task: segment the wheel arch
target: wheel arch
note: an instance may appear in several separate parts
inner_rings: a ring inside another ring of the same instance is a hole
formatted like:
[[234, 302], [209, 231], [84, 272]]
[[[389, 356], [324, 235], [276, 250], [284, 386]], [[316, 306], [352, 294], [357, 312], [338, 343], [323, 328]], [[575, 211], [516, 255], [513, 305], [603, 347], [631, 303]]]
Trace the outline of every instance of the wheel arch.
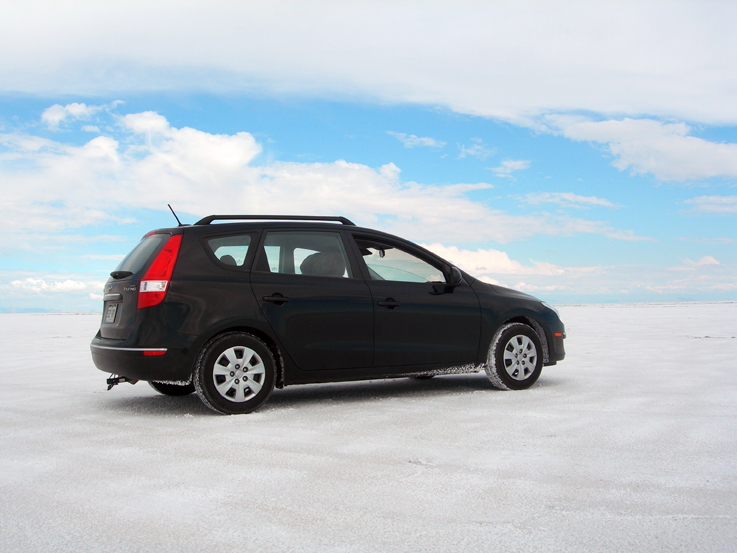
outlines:
[[520, 323], [530, 327], [534, 330], [541, 342], [543, 350], [543, 363], [546, 364], [550, 362], [549, 352], [548, 339], [543, 327], [539, 322], [532, 317], [521, 315], [516, 315], [505, 320], [498, 325], [493, 334], [495, 337], [499, 330], [506, 325], [512, 323]]
[[226, 328], [222, 328], [212, 333], [201, 343], [197, 349], [196, 356], [222, 335], [233, 332], [244, 332], [252, 335], [264, 342], [271, 352], [276, 362], [276, 376], [275, 387], [280, 389], [284, 387], [284, 373], [285, 361], [277, 344], [273, 338], [267, 333], [260, 329], [246, 325], [233, 325]]

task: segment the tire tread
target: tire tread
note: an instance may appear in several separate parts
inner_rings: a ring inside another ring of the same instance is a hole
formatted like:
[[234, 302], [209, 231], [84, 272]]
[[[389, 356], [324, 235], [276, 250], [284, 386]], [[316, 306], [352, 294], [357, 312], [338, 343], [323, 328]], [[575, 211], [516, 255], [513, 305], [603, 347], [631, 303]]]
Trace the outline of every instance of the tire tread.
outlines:
[[542, 364], [541, 356], [542, 350], [541, 341], [534, 328], [523, 323], [514, 322], [503, 325], [497, 332], [492, 341], [484, 368], [488, 378], [492, 385], [497, 389], [507, 391], [511, 390], [528, 388], [534, 384], [539, 376], [541, 370], [536, 370], [536, 376], [527, 384], [521, 387], [517, 388], [508, 385], [501, 376], [501, 372], [506, 369], [497, 365], [498, 349], [505, 346], [507, 342], [506, 338], [508, 329], [517, 328], [532, 332], [538, 343], [535, 344], [538, 349], [538, 363]]
[[[257, 409], [266, 401], [273, 390], [276, 378], [277, 365], [270, 347], [259, 338], [249, 333], [241, 331], [230, 331], [216, 336], [209, 340], [202, 348], [197, 358], [193, 377], [193, 381], [197, 394], [205, 405], [212, 410], [219, 413], [228, 415], [233, 414], [244, 414], [249, 413]], [[239, 404], [240, 409], [227, 409], [219, 405], [209, 397], [209, 393], [205, 388], [203, 379], [208, 377], [209, 372], [206, 366], [206, 361], [214, 349], [222, 342], [235, 337], [242, 337], [256, 342], [264, 350], [258, 354], [267, 357], [272, 369], [272, 375], [268, 378], [269, 384], [262, 398], [247, 401]]]

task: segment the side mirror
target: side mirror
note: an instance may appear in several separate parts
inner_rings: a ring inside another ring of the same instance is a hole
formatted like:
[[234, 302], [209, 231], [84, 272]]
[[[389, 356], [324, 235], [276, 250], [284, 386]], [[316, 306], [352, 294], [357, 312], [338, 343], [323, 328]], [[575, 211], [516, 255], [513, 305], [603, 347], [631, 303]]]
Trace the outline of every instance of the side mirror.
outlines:
[[452, 266], [451, 268], [449, 282], [448, 280], [448, 285], [455, 287], [461, 284], [463, 280], [462, 274], [460, 270], [456, 266]]
[[445, 275], [446, 283], [442, 284], [433, 284], [433, 294], [437, 294], [452, 293], [455, 288], [463, 282], [463, 277], [461, 272], [456, 266], [450, 266], [450, 270]]

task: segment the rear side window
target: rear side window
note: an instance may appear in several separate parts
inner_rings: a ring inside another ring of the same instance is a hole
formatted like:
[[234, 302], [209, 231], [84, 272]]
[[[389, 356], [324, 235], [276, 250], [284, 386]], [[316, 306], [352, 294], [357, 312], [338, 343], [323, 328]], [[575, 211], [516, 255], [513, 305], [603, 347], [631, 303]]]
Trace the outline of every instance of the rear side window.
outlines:
[[170, 234], [153, 234], [142, 239], [139, 243], [120, 263], [114, 271], [129, 271], [134, 274], [142, 269], [154, 252], [158, 250], [159, 246], [170, 238]]
[[244, 263], [248, 253], [252, 240], [251, 235], [244, 234], [242, 235], [237, 235], [212, 238], [207, 241], [207, 245], [220, 262], [224, 263], [225, 265], [241, 267]]

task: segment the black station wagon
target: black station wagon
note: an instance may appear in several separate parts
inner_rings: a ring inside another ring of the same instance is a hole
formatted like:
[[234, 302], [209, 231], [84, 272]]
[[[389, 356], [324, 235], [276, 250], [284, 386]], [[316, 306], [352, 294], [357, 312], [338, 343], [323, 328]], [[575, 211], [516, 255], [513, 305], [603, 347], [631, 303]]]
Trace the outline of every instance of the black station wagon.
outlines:
[[211, 215], [192, 225], [151, 231], [121, 262], [106, 283], [101, 327], [90, 346], [96, 367], [111, 374], [108, 385], [146, 380], [154, 389], [169, 396], [196, 393], [209, 408], [224, 414], [250, 413], [264, 403], [273, 389], [289, 385], [398, 377], [422, 377], [484, 371], [495, 388], [521, 390], [536, 382], [544, 365], [553, 365], [564, 358], [565, 328], [553, 308], [528, 295], [477, 280], [426, 249], [395, 236], [356, 226], [344, 217]]

